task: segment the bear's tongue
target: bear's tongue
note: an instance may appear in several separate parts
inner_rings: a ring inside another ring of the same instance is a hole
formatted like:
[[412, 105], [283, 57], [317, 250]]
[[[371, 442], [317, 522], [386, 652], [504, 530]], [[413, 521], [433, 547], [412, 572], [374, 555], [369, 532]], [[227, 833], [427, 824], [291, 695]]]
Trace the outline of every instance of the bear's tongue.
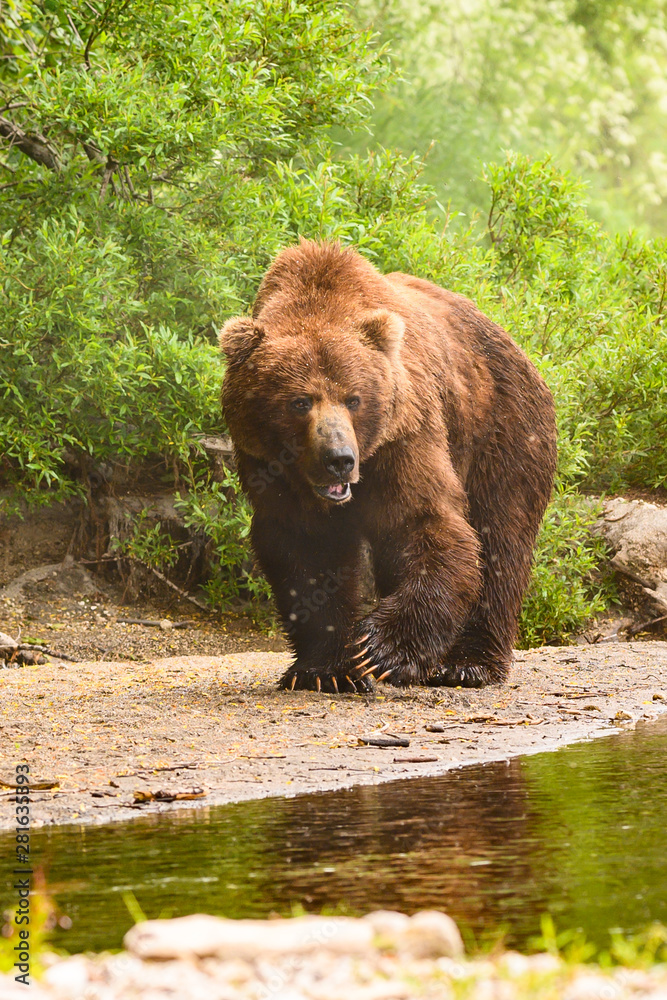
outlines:
[[316, 487], [316, 491], [324, 498], [338, 502], [349, 499], [351, 492], [350, 486], [347, 482], [346, 484], [338, 483], [323, 487]]

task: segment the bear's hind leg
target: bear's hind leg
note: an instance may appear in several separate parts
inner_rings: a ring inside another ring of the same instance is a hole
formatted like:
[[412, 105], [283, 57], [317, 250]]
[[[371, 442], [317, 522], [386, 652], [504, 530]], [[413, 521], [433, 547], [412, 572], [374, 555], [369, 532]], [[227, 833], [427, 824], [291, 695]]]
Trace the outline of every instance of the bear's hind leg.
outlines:
[[521, 480], [508, 474], [513, 466], [497, 456], [493, 463], [478, 462], [476, 480], [469, 489], [469, 519], [480, 539], [482, 550], [483, 582], [481, 593], [462, 631], [438, 668], [432, 672], [427, 683], [433, 686], [479, 687], [505, 681], [513, 659], [513, 649], [523, 597], [529, 582], [535, 541], [552, 489], [555, 449], [550, 452], [546, 446], [541, 461], [530, 468], [530, 452], [525, 453], [523, 468], [530, 473]]

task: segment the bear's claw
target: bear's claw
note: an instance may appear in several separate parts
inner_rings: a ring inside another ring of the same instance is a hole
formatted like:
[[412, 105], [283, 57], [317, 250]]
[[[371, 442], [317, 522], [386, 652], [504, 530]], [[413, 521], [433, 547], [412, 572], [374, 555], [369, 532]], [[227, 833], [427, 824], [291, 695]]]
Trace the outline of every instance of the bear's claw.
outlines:
[[487, 665], [466, 663], [462, 664], [443, 665], [432, 673], [426, 680], [426, 685], [431, 686], [464, 687], [472, 688], [483, 687], [495, 680], [492, 669]]
[[[362, 653], [350, 657], [352, 661], [364, 655], [365, 657], [361, 663], [352, 662], [352, 670], [359, 671], [368, 664], [373, 664], [360, 675], [358, 680], [375, 671], [379, 672], [379, 676], [374, 676], [374, 681], [382, 681], [391, 677], [390, 683], [396, 686], [409, 686], [416, 683], [423, 683], [419, 671], [404, 661], [400, 651], [395, 644], [383, 638], [382, 631], [375, 626], [373, 622], [367, 619], [358, 628], [364, 632], [363, 638], [356, 641], [365, 643]], [[349, 642], [348, 647], [354, 644]]]
[[374, 689], [373, 679], [364, 677], [354, 679], [348, 674], [340, 672], [334, 673], [321, 673], [314, 668], [292, 667], [285, 672], [279, 683], [279, 687], [286, 691], [305, 690], [310, 690], [320, 693], [338, 694], [343, 693], [372, 693]]

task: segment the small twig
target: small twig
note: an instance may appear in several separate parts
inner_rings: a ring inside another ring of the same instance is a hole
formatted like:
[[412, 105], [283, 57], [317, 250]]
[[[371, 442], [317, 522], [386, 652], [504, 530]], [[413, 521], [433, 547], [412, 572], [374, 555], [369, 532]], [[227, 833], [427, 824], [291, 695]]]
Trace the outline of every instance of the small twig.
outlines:
[[165, 575], [155, 568], [151, 567], [134, 557], [129, 557], [134, 561], [139, 562], [152, 572], [155, 576], [172, 589], [182, 597], [201, 609], [209, 613], [212, 609], [188, 593], [168, 579]]
[[[91, 66], [89, 58], [92, 45], [106, 27], [106, 23], [114, 4], [114, 0], [110, 0], [102, 13], [99, 23], [92, 29], [86, 44], [83, 56], [84, 63], [90, 72]], [[121, 5], [117, 12], [116, 16], [120, 15], [132, 0], [126, 0]]]
[[394, 758], [394, 763], [416, 763], [437, 762], [440, 758], [433, 756], [413, 756], [409, 757], [398, 757]]
[[77, 561], [84, 564], [95, 564], [107, 561], [112, 562], [116, 562], [120, 561], [124, 557], [120, 555], [104, 555], [97, 558], [91, 559], [81, 558]]
[[[155, 627], [162, 627], [162, 621], [153, 620], [130, 618], [117, 618], [116, 623], [133, 624]], [[192, 624], [188, 621], [181, 621], [179, 622], [170, 623], [171, 628], [174, 629], [187, 628]]]
[[81, 661], [62, 653], [53, 650], [48, 647], [39, 644], [25, 643], [19, 645], [17, 648], [17, 652], [26, 651], [34, 651], [43, 653], [54, 657], [60, 659], [71, 662], [81, 662]]
[[124, 177], [126, 182], [132, 198], [136, 198], [136, 193], [132, 183], [127, 165], [126, 164], [123, 168]]
[[250, 760], [260, 760], [282, 759], [287, 758], [285, 754], [256, 755], [246, 754], [240, 754], [238, 758], [244, 758]]
[[109, 155], [107, 158], [100, 190], [99, 197], [100, 202], [104, 201], [109, 184], [110, 183], [115, 194], [115, 189], [113, 183], [113, 173], [119, 166], [118, 162]]
[[628, 636], [633, 636], [656, 624], [667, 620], [667, 613], [657, 618], [631, 627], [627, 629]]
[[[127, 559], [143, 566], [152, 572], [155, 576], [172, 589], [181, 597], [187, 600], [202, 610], [210, 614], [213, 609], [189, 594], [184, 590], [176, 585], [157, 569], [148, 565], [141, 560], [133, 556], [119, 554], [115, 556], [107, 555], [94, 559], [79, 559], [80, 562], [86, 564], [94, 564], [108, 561], [112, 561], [120, 563], [123, 559]], [[180, 623], [172, 627], [185, 627], [185, 623]]]
[[139, 771], [120, 774], [120, 773], [113, 775], [117, 778], [140, 777], [156, 772], [174, 771], [188, 769], [196, 769], [200, 768], [208, 770], [223, 767], [239, 758], [234, 756], [225, 761], [213, 762], [208, 763], [203, 761], [187, 762], [169, 766], [164, 766], [152, 768], [147, 768]]
[[408, 747], [410, 744], [410, 740], [406, 738], [396, 737], [359, 737], [360, 743], [368, 746], [382, 748], [387, 748]]

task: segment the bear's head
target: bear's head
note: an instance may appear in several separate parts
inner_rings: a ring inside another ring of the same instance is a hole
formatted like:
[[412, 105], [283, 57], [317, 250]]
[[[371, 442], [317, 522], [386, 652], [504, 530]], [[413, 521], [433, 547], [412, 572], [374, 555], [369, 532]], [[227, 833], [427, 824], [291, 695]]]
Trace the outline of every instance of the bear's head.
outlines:
[[269, 469], [287, 477], [301, 489], [305, 488], [327, 504], [340, 504], [351, 499], [353, 485], [360, 479], [360, 467], [391, 435], [401, 376], [400, 347], [405, 326], [401, 316], [385, 309], [372, 309], [329, 297], [281, 300], [280, 296], [263, 306], [255, 317], [230, 318], [221, 331], [220, 342], [228, 363], [223, 388], [223, 411], [234, 443], [240, 450], [267, 463]]

